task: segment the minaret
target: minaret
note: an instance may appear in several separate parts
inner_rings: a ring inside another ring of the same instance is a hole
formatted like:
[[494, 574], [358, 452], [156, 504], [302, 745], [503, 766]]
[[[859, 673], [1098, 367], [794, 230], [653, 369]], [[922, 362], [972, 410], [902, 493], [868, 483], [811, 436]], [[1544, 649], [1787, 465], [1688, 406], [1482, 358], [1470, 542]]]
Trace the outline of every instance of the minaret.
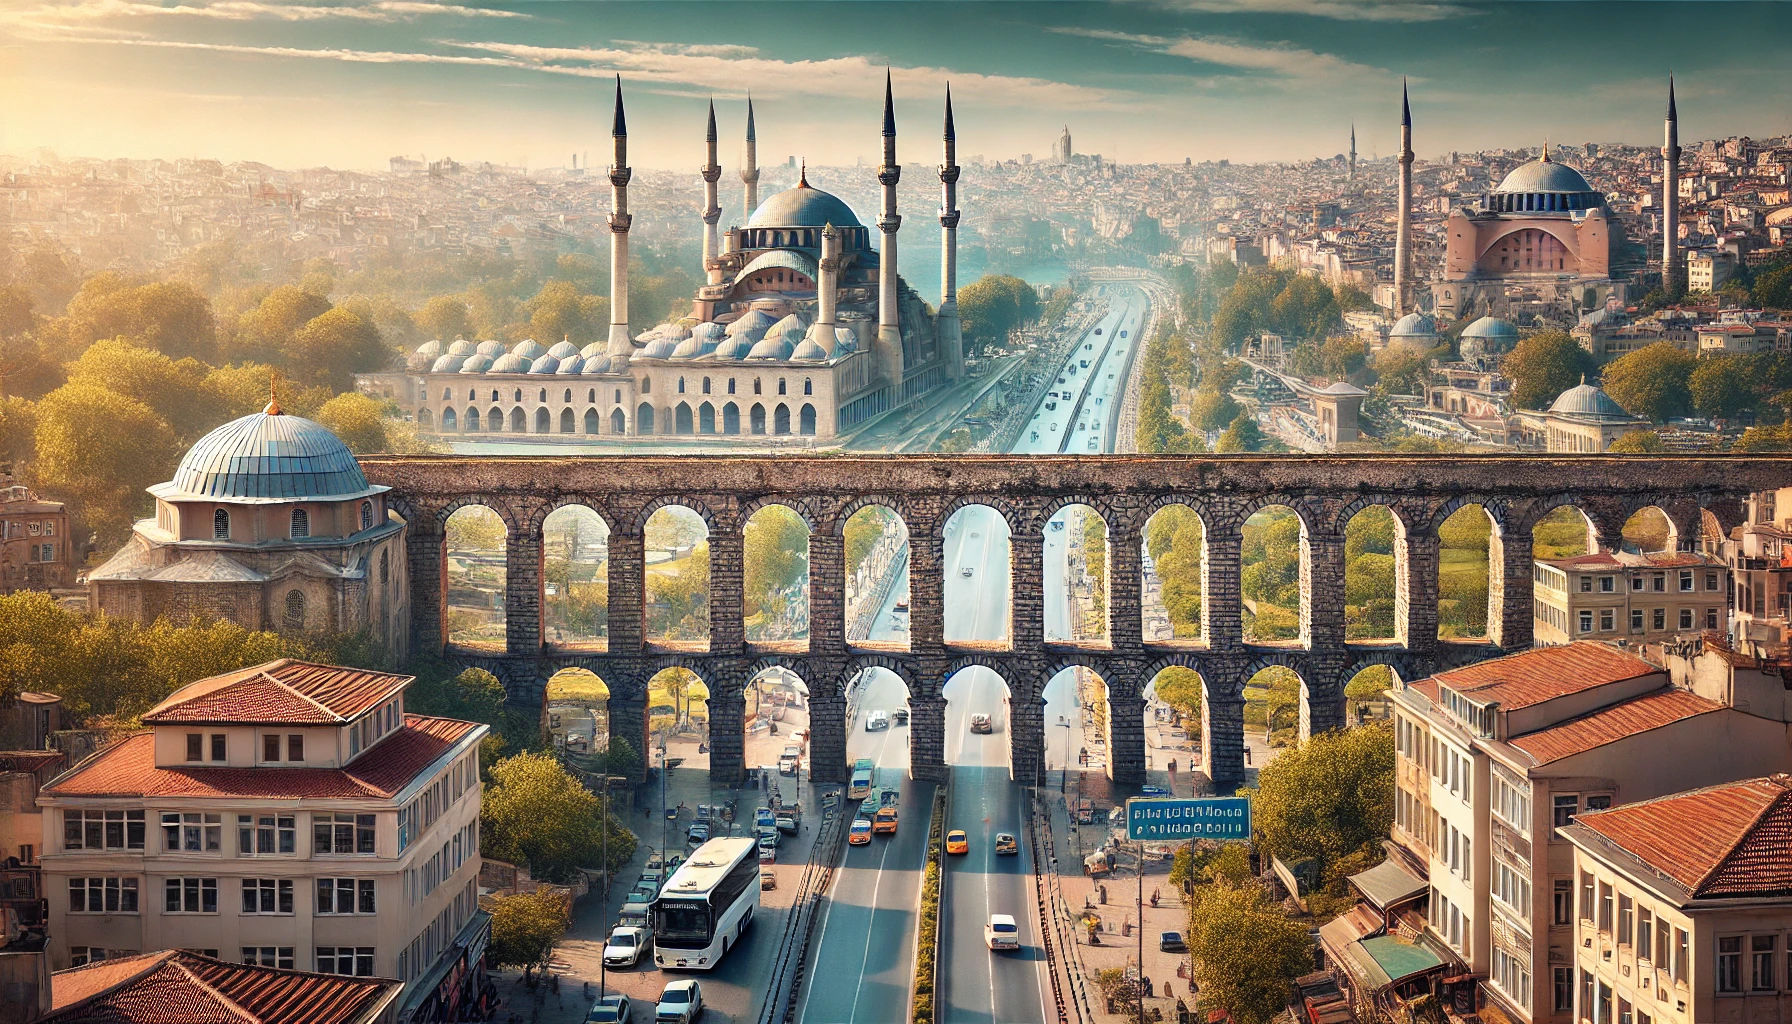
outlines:
[[1678, 161], [1681, 154], [1677, 134], [1677, 116], [1672, 76], [1670, 76], [1668, 104], [1664, 130], [1664, 144], [1661, 151], [1663, 159], [1662, 252], [1662, 288], [1668, 295], [1676, 295], [1683, 282], [1679, 260], [1677, 235], [1679, 222], [1678, 193]]
[[613, 372], [625, 372], [633, 352], [628, 312], [628, 234], [632, 219], [628, 211], [627, 187], [633, 173], [627, 164], [627, 136], [620, 78], [618, 74], [616, 81], [616, 89], [612, 131], [614, 155], [609, 174], [612, 190], [612, 209], [610, 220], [612, 235], [611, 288], [611, 318], [607, 348]]
[[1394, 274], [1395, 296], [1394, 315], [1399, 316], [1406, 312], [1410, 285], [1411, 239], [1412, 167], [1414, 156], [1411, 146], [1411, 119], [1406, 87], [1403, 80], [1402, 115], [1400, 134], [1398, 196]]
[[1357, 159], [1356, 142], [1354, 128], [1354, 123], [1352, 123], [1350, 129], [1349, 172], [1349, 180], [1355, 181]]
[[891, 77], [887, 69], [882, 131], [882, 160], [877, 176], [882, 188], [882, 205], [877, 225], [882, 235], [879, 281], [879, 324], [876, 344], [887, 381], [893, 386], [901, 386], [904, 370], [904, 360], [898, 310], [899, 287], [897, 237], [901, 219], [897, 211], [897, 187], [901, 170], [896, 161], [896, 134]]
[[747, 116], [744, 157], [740, 174], [745, 190], [743, 223], [749, 220], [759, 204], [758, 195], [759, 172], [756, 161], [756, 136], [753, 105], [749, 94], [747, 105]]
[[943, 141], [944, 162], [939, 169], [939, 177], [942, 184], [942, 203], [939, 219], [942, 230], [941, 261], [941, 298], [936, 319], [937, 335], [947, 363], [947, 374], [954, 379], [962, 376], [963, 362], [961, 326], [956, 305], [956, 241], [960, 212], [956, 206], [956, 186], [961, 173], [955, 158], [955, 132], [949, 82], [946, 89]]
[[840, 261], [839, 244], [840, 231], [831, 223], [827, 223], [822, 231], [821, 258], [819, 263], [818, 306], [816, 324], [826, 328], [828, 333], [825, 347], [831, 352], [834, 344], [833, 330], [837, 327], [837, 307], [838, 273]]
[[709, 104], [706, 140], [706, 163], [699, 169], [704, 185], [704, 205], [702, 216], [705, 226], [704, 236], [703, 263], [707, 274], [709, 264], [719, 256], [718, 224], [721, 212], [718, 200], [718, 182], [721, 171], [718, 162], [718, 138], [713, 100]]

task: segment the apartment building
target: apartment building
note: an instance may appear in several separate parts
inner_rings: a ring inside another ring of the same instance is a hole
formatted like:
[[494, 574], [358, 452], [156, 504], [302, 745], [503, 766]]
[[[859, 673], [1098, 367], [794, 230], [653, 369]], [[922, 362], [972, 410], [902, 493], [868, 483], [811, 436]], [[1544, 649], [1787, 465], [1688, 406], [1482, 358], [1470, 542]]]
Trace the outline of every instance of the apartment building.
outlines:
[[42, 872], [50, 903], [53, 966], [59, 969], [160, 950], [182, 949], [229, 961], [320, 973], [397, 979], [407, 983], [403, 1020], [419, 1020], [410, 1008], [444, 1000], [428, 988], [466, 971], [443, 969], [456, 957], [478, 958], [490, 916], [476, 908], [481, 792], [476, 751], [489, 726], [404, 712], [408, 676], [282, 660], [188, 684], [142, 717], [147, 728], [90, 756], [43, 788]]
[[1781, 1024], [1792, 1019], [1792, 778], [1782, 774], [1730, 783], [1582, 815], [1559, 832], [1573, 846], [1577, 899], [1575, 919], [1575, 1018], [1593, 1024]]
[[1389, 850], [1426, 892], [1415, 925], [1461, 961], [1460, 973], [1481, 975], [1477, 1005], [1493, 1004], [1513, 1020], [1566, 1024], [1574, 1010], [1576, 866], [1571, 845], [1556, 832], [1584, 812], [1792, 767], [1785, 702], [1742, 711], [1752, 690], [1726, 701], [1718, 683], [1693, 689], [1675, 685], [1668, 669], [1607, 644], [1577, 640], [1441, 673], [1393, 690], [1397, 753], [1396, 815]]
[[1677, 634], [1727, 630], [1729, 598], [1724, 560], [1699, 552], [1659, 552], [1639, 554], [1620, 550], [1533, 562], [1534, 641], [1540, 645], [1585, 640], [1649, 642]]

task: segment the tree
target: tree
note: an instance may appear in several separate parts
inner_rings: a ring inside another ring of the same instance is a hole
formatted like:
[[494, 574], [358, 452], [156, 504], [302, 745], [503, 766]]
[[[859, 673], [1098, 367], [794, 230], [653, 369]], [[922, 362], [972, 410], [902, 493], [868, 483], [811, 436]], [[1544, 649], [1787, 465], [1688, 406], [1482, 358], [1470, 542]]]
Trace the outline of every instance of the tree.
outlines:
[[1312, 945], [1304, 925], [1291, 921], [1257, 884], [1249, 881], [1237, 885], [1221, 882], [1197, 888], [1191, 901], [1189, 917], [1189, 948], [1205, 1009], [1226, 1009], [1237, 1024], [1268, 1024], [1286, 1009], [1292, 980], [1312, 970]]
[[474, 334], [467, 304], [455, 295], [440, 295], [430, 299], [414, 317], [417, 326], [429, 336], [447, 343]]
[[1204, 387], [1196, 393], [1191, 405], [1190, 413], [1192, 421], [1197, 428], [1204, 431], [1223, 430], [1242, 414], [1242, 407], [1224, 390]]
[[100, 387], [146, 405], [172, 428], [179, 442], [190, 443], [216, 425], [214, 411], [207, 406], [204, 384], [209, 368], [194, 358], [176, 359], [121, 338], [96, 342], [66, 367], [69, 384]]
[[1512, 382], [1511, 401], [1522, 409], [1544, 409], [1560, 394], [1579, 383], [1593, 368], [1592, 359], [1571, 336], [1561, 331], [1544, 331], [1521, 340], [1501, 361], [1501, 370]]
[[1220, 438], [1216, 447], [1219, 453], [1240, 453], [1261, 451], [1263, 441], [1263, 435], [1255, 420], [1250, 414], [1241, 412], [1230, 424]]
[[174, 358], [211, 359], [216, 347], [216, 325], [209, 300], [183, 281], [164, 281], [135, 284], [107, 271], [88, 278], [69, 304], [66, 314], [49, 329], [64, 340], [70, 355], [101, 338], [124, 337]]
[[1429, 362], [1425, 355], [1405, 347], [1387, 347], [1377, 354], [1374, 366], [1377, 376], [1375, 392], [1385, 400], [1389, 395], [1419, 395], [1423, 393]]
[[1785, 310], [1792, 307], [1792, 262], [1783, 261], [1757, 272], [1751, 294], [1752, 302], [1764, 308]]
[[1666, 451], [1666, 444], [1657, 432], [1649, 430], [1634, 430], [1625, 434], [1613, 442], [1607, 452], [1611, 454], [1652, 454]]
[[36, 483], [48, 496], [74, 504], [82, 520], [110, 543], [122, 543], [137, 513], [149, 509], [145, 487], [168, 479], [181, 450], [170, 426], [147, 405], [92, 383], [63, 385], [39, 403], [36, 435], [37, 459], [32, 468]]
[[35, 453], [35, 438], [37, 419], [37, 408], [29, 401], [16, 397], [0, 398], [0, 458], [15, 464], [31, 459]]
[[635, 837], [606, 816], [601, 799], [578, 783], [549, 752], [523, 753], [499, 761], [490, 768], [491, 780], [484, 793], [481, 818], [483, 851], [497, 859], [526, 864], [534, 876], [561, 884], [571, 880], [579, 868], [601, 867], [604, 827], [610, 825], [609, 849], [612, 864], [626, 863], [634, 851]]
[[466, 669], [455, 675], [448, 675], [446, 665], [426, 664], [413, 667], [417, 680], [406, 692], [406, 708], [417, 713], [489, 724], [496, 730], [503, 727], [506, 695], [501, 682], [488, 671], [476, 668]]
[[807, 577], [809, 531], [803, 519], [786, 506], [772, 505], [757, 512], [748, 521], [743, 532], [743, 592], [746, 616], [764, 615], [782, 606], [779, 594], [799, 585]]
[[1180, 712], [1186, 720], [1199, 720], [1203, 701], [1204, 685], [1199, 673], [1192, 669], [1179, 666], [1173, 666], [1163, 670], [1156, 678], [1154, 687], [1157, 698]]
[[1691, 403], [1695, 410], [1706, 417], [1727, 420], [1754, 406], [1761, 380], [1761, 375], [1754, 359], [1738, 355], [1720, 355], [1697, 360], [1688, 381]]
[[609, 306], [608, 300], [599, 296], [582, 295], [572, 283], [565, 281], [549, 281], [525, 306], [529, 316], [528, 327], [531, 336], [546, 347], [562, 340], [569, 340], [582, 347], [606, 335]]
[[1175, 638], [1199, 637], [1202, 626], [1202, 566], [1204, 537], [1202, 521], [1197, 513], [1186, 505], [1174, 504], [1162, 509], [1151, 518], [1147, 531], [1147, 547], [1162, 585], [1162, 601]]
[[553, 949], [563, 936], [570, 923], [570, 897], [565, 890], [542, 887], [533, 892], [489, 897], [489, 908], [493, 915], [489, 948], [494, 962], [499, 965], [522, 969], [545, 968], [551, 959]]
[[333, 308], [327, 299], [289, 285], [275, 288], [264, 297], [256, 308], [245, 313], [240, 317], [234, 345], [234, 352], [267, 361], [280, 357], [300, 327]]
[[1345, 731], [1322, 733], [1283, 753], [1261, 770], [1254, 806], [1254, 824], [1267, 851], [1287, 861], [1313, 856], [1324, 866], [1387, 836], [1393, 819], [1395, 761], [1391, 731], [1383, 723]]
[[1602, 375], [1602, 387], [1618, 404], [1631, 413], [1659, 423], [1688, 412], [1691, 404], [1690, 379], [1699, 359], [1692, 353], [1684, 351], [1664, 340], [1627, 354], [1606, 365]]
[[339, 393], [353, 388], [353, 373], [383, 368], [392, 355], [384, 346], [377, 328], [347, 308], [335, 307], [310, 320], [293, 334], [283, 353], [288, 369], [303, 382], [328, 386]]
[[314, 419], [335, 433], [354, 454], [370, 454], [389, 451], [383, 403], [366, 395], [355, 392], [347, 392], [331, 399], [318, 409]]
[[957, 302], [963, 336], [969, 347], [976, 351], [1005, 342], [1013, 330], [1038, 315], [1039, 301], [1034, 289], [1021, 279], [1006, 275], [987, 275], [959, 290]]

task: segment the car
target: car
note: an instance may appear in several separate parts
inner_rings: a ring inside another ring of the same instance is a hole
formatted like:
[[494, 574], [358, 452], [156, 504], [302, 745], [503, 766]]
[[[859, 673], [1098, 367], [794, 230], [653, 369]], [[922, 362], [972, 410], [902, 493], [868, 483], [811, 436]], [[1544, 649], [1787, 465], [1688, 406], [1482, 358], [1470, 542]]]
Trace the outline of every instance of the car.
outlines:
[[602, 953], [604, 964], [610, 967], [635, 966], [653, 945], [653, 935], [650, 930], [640, 927], [616, 927], [606, 940]]
[[965, 578], [969, 578], [974, 575], [974, 571], [972, 567], [967, 566], [961, 568], [960, 573], [961, 577]]
[[854, 819], [850, 827], [848, 841], [850, 845], [865, 845], [870, 842], [872, 833], [872, 822], [866, 818], [860, 817]]
[[909, 723], [910, 712], [907, 707], [896, 709], [893, 713], [895, 725], [905, 725]]
[[969, 727], [970, 732], [974, 734], [988, 734], [993, 732], [993, 726], [991, 718], [988, 714], [976, 713], [970, 716]]
[[1165, 797], [1173, 795], [1168, 789], [1153, 785], [1144, 785], [1140, 789], [1141, 796], [1150, 797]]
[[1003, 914], [991, 914], [985, 927], [984, 932], [987, 946], [991, 951], [1006, 950], [1016, 950], [1020, 948], [1017, 923], [1011, 915]]
[[890, 725], [890, 719], [887, 712], [880, 710], [868, 712], [866, 719], [865, 728], [867, 732], [873, 732], [888, 729]]
[[777, 855], [777, 848], [775, 844], [768, 844], [762, 841], [758, 846], [757, 851], [757, 855], [759, 863], [775, 863]]
[[896, 834], [898, 824], [898, 812], [894, 806], [884, 806], [877, 811], [873, 820], [873, 834]]
[[760, 886], [762, 891], [768, 891], [777, 889], [776, 873], [768, 869], [762, 869], [760, 873]]
[[1160, 952], [1183, 953], [1187, 952], [1187, 945], [1181, 933], [1177, 931], [1166, 931], [1161, 934], [1159, 944]]
[[995, 845], [994, 852], [998, 855], [1018, 855], [1018, 841], [1014, 835], [1006, 833], [998, 833], [995, 838]]
[[658, 887], [650, 885], [639, 885], [634, 888], [626, 899], [624, 903], [650, 904], [658, 895]]
[[1088, 444], [1088, 451], [1097, 452], [1100, 450], [1099, 440], [1095, 438], [1091, 438]]
[[655, 1009], [655, 1024], [694, 1024], [703, 1008], [700, 984], [696, 979], [682, 979], [670, 982], [665, 986]]
[[761, 806], [754, 810], [754, 825], [756, 830], [763, 830], [775, 827], [775, 813], [770, 806]]
[[908, 612], [910, 603], [907, 597], [897, 598], [894, 608], [895, 612], [904, 613]]
[[1103, 333], [1103, 329], [1099, 327], [1094, 330], [1095, 335], [1099, 336]]
[[632, 1024], [632, 1006], [628, 996], [617, 993], [603, 996], [591, 1007], [585, 1019], [588, 1024]]
[[961, 830], [952, 830], [947, 833], [945, 841], [945, 850], [948, 855], [962, 855], [968, 853], [968, 839], [966, 833]]
[[801, 754], [800, 747], [792, 745], [784, 748], [779, 760], [779, 772], [783, 775], [796, 775], [800, 772]]
[[687, 831], [687, 844], [691, 846], [699, 846], [711, 839], [707, 825], [699, 824], [692, 824]]

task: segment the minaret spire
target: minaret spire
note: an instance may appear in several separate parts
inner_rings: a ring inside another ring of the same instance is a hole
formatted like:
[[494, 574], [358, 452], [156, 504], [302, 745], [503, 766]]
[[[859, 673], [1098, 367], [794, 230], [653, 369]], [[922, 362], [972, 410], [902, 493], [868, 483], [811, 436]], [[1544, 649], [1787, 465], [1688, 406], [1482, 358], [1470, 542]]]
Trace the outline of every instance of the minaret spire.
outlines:
[[747, 103], [747, 115], [744, 156], [740, 177], [745, 187], [743, 222], [749, 219], [758, 206], [758, 186], [760, 175], [756, 160], [756, 134], [753, 103], [749, 92]]
[[720, 255], [718, 226], [721, 210], [719, 206], [718, 183], [721, 171], [718, 160], [718, 137], [713, 99], [709, 102], [705, 146], [705, 162], [699, 170], [704, 186], [704, 205], [700, 215], [704, 223], [703, 264], [707, 275], [710, 263]]
[[1670, 296], [1677, 296], [1683, 287], [1683, 279], [1678, 243], [1679, 211], [1679, 173], [1678, 164], [1682, 148], [1678, 145], [1677, 116], [1673, 77], [1670, 73], [1667, 114], [1664, 126], [1664, 143], [1661, 151], [1663, 160], [1662, 227], [1663, 240], [1662, 253], [1662, 289]]
[[1351, 122], [1350, 129], [1349, 170], [1349, 180], [1354, 181], [1356, 173], [1357, 156], [1356, 143], [1356, 138], [1354, 128], [1354, 122]]
[[891, 72], [886, 67], [886, 90], [884, 101], [882, 132], [882, 160], [877, 176], [882, 188], [882, 205], [877, 224], [883, 238], [879, 258], [879, 324], [876, 345], [879, 364], [889, 385], [900, 387], [904, 372], [904, 356], [899, 318], [899, 283], [897, 235], [901, 221], [897, 206], [897, 190], [901, 169], [896, 160], [896, 133]]
[[942, 184], [942, 203], [938, 219], [942, 228], [941, 299], [936, 319], [938, 339], [948, 364], [948, 375], [954, 378], [961, 376], [963, 361], [961, 325], [956, 306], [956, 239], [960, 216], [956, 203], [956, 188], [961, 171], [956, 162], [956, 136], [949, 82], [946, 87], [943, 136], [943, 162], [939, 169], [939, 177]]
[[633, 173], [627, 162], [627, 138], [621, 80], [617, 74], [613, 123], [613, 161], [608, 169], [612, 192], [612, 204], [609, 224], [612, 234], [610, 327], [607, 350], [613, 372], [624, 372], [633, 353], [628, 311], [628, 232], [633, 219], [628, 211], [627, 188]]
[[1412, 170], [1414, 155], [1411, 146], [1412, 125], [1406, 83], [1403, 78], [1402, 93], [1402, 117], [1400, 131], [1399, 171], [1394, 278], [1394, 315], [1403, 315], [1407, 310], [1411, 268], [1411, 250]]

